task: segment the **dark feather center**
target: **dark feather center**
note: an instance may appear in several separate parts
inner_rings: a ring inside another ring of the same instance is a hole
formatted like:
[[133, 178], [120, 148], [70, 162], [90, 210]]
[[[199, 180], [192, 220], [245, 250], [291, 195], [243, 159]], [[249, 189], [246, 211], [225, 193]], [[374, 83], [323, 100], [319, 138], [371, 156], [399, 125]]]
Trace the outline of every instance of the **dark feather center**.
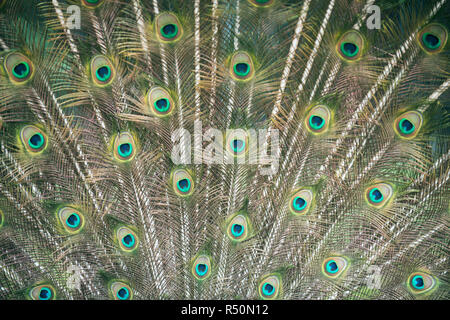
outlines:
[[239, 152], [243, 149], [244, 145], [244, 142], [243, 141], [239, 139], [236, 139], [232, 141], [233, 149], [235, 152]]
[[273, 293], [274, 289], [273, 285], [272, 285], [268, 283], [265, 284], [263, 289], [265, 294], [269, 295]]
[[77, 215], [73, 214], [72, 214], [68, 217], [67, 221], [69, 225], [69, 226], [74, 227], [76, 227], [78, 225], [79, 221], [79, 217]]
[[133, 241], [133, 237], [129, 234], [127, 235], [123, 238], [124, 243], [128, 246], [132, 245]]
[[295, 207], [297, 210], [301, 210], [305, 206], [306, 202], [303, 198], [299, 197], [298, 196], [295, 200]]
[[322, 125], [324, 121], [322, 117], [314, 115], [314, 117], [313, 115], [311, 121], [316, 128], [320, 128]]
[[414, 287], [417, 288], [423, 288], [424, 284], [423, 278], [420, 276], [416, 276], [414, 279]]
[[127, 290], [125, 288], [121, 288], [118, 292], [118, 296], [123, 299], [125, 299], [127, 296]]
[[187, 179], [182, 179], [180, 180], [179, 180], [178, 184], [181, 189], [184, 190], [188, 188], [189, 187], [189, 183]]
[[28, 66], [24, 63], [23, 62], [16, 65], [13, 70], [15, 75], [19, 78], [23, 78], [27, 76], [29, 71], [29, 70]]
[[404, 132], [406, 133], [410, 133], [414, 128], [414, 127], [413, 123], [406, 119], [403, 119], [401, 126]]
[[103, 66], [97, 69], [97, 74], [99, 78], [99, 79], [103, 81], [108, 79], [110, 75], [110, 70], [107, 66]]
[[233, 227], [233, 232], [238, 235], [240, 235], [241, 234], [243, 230], [243, 226], [239, 224], [234, 224]]
[[356, 44], [349, 42], [345, 42], [343, 45], [343, 50], [344, 54], [350, 57], [352, 57], [356, 55], [358, 51], [358, 47]]
[[51, 293], [50, 292], [47, 288], [42, 288], [40, 291], [39, 295], [40, 299], [45, 300], [49, 299]]
[[432, 34], [426, 34], [425, 39], [426, 44], [431, 48], [434, 48], [438, 46], [440, 42], [439, 38], [436, 36]]
[[236, 65], [236, 69], [237, 73], [241, 75], [246, 75], [244, 74], [248, 73], [249, 66], [247, 65], [249, 64], [244, 63], [237, 63]]
[[207, 267], [206, 266], [205, 264], [199, 264], [197, 267], [197, 268], [200, 273], [204, 273], [205, 272]]
[[328, 266], [330, 271], [333, 272], [337, 270], [338, 268], [337, 264], [335, 264], [337, 263], [333, 261], [329, 263]]
[[39, 148], [43, 143], [43, 139], [41, 135], [37, 134], [34, 134], [30, 139], [31, 146], [35, 148]]
[[156, 106], [158, 110], [158, 111], [162, 112], [167, 110], [169, 105], [168, 100], [166, 99], [160, 99], [156, 101]]
[[162, 29], [163, 33], [165, 37], [172, 37], [176, 34], [177, 30], [176, 26], [173, 24], [166, 24]]
[[119, 147], [121, 154], [126, 156], [130, 154], [131, 152], [131, 144], [129, 143], [124, 143], [119, 146]]
[[372, 191], [372, 195], [374, 200], [377, 201], [381, 200], [382, 198], [382, 193], [377, 189], [376, 189]]

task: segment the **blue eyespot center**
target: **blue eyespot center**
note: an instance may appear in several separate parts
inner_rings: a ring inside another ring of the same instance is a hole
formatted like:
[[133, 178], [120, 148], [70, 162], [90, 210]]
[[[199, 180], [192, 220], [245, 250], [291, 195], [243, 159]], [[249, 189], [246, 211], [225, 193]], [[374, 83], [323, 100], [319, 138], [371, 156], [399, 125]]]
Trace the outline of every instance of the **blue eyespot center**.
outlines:
[[29, 144], [31, 148], [36, 149], [41, 148], [44, 143], [44, 137], [39, 133], [35, 133], [35, 134], [31, 136], [29, 140]]
[[312, 115], [309, 120], [310, 125], [312, 129], [317, 130], [321, 129], [324, 125], [325, 124], [325, 120], [321, 117], [316, 115]]
[[163, 26], [161, 30], [163, 34], [164, 37], [168, 38], [172, 38], [176, 35], [178, 31], [178, 27], [174, 24], [168, 24], [164, 26]]
[[131, 234], [127, 234], [122, 238], [122, 242], [125, 246], [129, 248], [133, 247], [135, 243], [135, 239], [133, 235]]
[[66, 220], [67, 225], [72, 228], [75, 228], [79, 226], [80, 222], [80, 218], [78, 214], [74, 213], [72, 213]]
[[120, 143], [118, 150], [119, 148], [119, 155], [123, 157], [129, 157], [132, 152], [132, 145], [129, 143], [122, 143], [121, 145]]
[[52, 294], [50, 289], [46, 287], [44, 287], [40, 289], [39, 295], [39, 299], [42, 300], [49, 300], [51, 298]]
[[21, 62], [14, 66], [13, 71], [14, 76], [20, 79], [22, 79], [28, 76], [30, 70], [28, 64], [24, 62]]
[[129, 290], [125, 287], [120, 288], [117, 292], [117, 296], [120, 300], [124, 300], [128, 299], [129, 295]]
[[379, 189], [377, 188], [375, 188], [370, 191], [370, 200], [373, 202], [378, 203], [382, 201], [383, 199], [383, 195]]
[[337, 263], [333, 260], [331, 260], [327, 263], [326, 268], [327, 272], [332, 274], [336, 273], [339, 269]]
[[242, 152], [245, 146], [245, 142], [243, 140], [237, 139], [235, 139], [231, 141], [231, 146], [233, 151], [236, 153]]
[[158, 100], [155, 102], [155, 108], [160, 112], [164, 112], [168, 110], [170, 105], [169, 100], [167, 98], [163, 98]]
[[299, 197], [295, 197], [293, 202], [294, 206], [294, 209], [298, 211], [302, 210], [306, 207], [307, 203], [303, 198]]
[[98, 68], [96, 72], [97, 73], [97, 77], [100, 81], [104, 81], [108, 80], [111, 74], [111, 71], [109, 67], [107, 66], [103, 66], [99, 68]]
[[263, 294], [267, 296], [269, 296], [273, 294], [275, 290], [274, 286], [269, 283], [265, 283], [263, 286]]
[[203, 276], [207, 273], [208, 269], [208, 266], [205, 264], [201, 263], [196, 265], [196, 271], [199, 276]]
[[414, 288], [420, 290], [424, 288], [424, 281], [422, 276], [418, 275], [415, 275], [412, 280], [412, 284]]
[[412, 133], [414, 131], [415, 127], [413, 123], [407, 119], [401, 119], [399, 124], [400, 128], [403, 133], [408, 134]]
[[190, 181], [186, 178], [182, 179], [180, 179], [177, 183], [178, 189], [183, 192], [187, 192], [190, 188]]
[[439, 47], [441, 42], [439, 38], [439, 37], [436, 36], [430, 33], [425, 33], [422, 38], [426, 46], [430, 49], [435, 49]]
[[236, 63], [234, 67], [235, 73], [239, 76], [246, 76], [250, 71], [250, 66], [246, 63]]
[[232, 228], [232, 234], [237, 237], [241, 236], [243, 234], [244, 230], [244, 226], [243, 226], [240, 224], [233, 224], [231, 230]]
[[343, 44], [342, 42], [341, 49], [342, 51], [346, 56], [351, 57], [355, 56], [358, 52], [359, 50], [358, 46], [353, 43], [349, 42], [344, 42]]

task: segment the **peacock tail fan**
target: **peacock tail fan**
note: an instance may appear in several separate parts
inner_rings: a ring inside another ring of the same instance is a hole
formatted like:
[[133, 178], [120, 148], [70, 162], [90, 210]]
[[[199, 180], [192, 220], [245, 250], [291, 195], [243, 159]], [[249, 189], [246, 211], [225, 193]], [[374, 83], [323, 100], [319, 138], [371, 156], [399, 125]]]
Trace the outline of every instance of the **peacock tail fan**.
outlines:
[[449, 1], [339, 0], [191, 0], [128, 0], [0, 0], [0, 299], [50, 300], [55, 299], [292, 299], [449, 299], [450, 123]]

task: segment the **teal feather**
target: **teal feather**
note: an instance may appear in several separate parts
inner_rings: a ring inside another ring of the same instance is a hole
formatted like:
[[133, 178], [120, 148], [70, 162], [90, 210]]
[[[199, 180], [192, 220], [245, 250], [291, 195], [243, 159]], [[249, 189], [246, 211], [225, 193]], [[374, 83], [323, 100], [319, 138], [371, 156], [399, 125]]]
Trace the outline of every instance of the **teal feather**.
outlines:
[[[449, 1], [335, 0], [232, 0], [159, 1], [79, 0], [2, 0], [0, 10], [0, 299], [265, 299], [449, 299], [449, 132]], [[380, 7], [381, 29], [370, 29], [366, 23], [371, 5]], [[258, 154], [253, 143], [269, 136], [267, 156]], [[71, 14], [79, 12], [79, 28], [70, 28]], [[198, 130], [204, 138], [190, 138]]]

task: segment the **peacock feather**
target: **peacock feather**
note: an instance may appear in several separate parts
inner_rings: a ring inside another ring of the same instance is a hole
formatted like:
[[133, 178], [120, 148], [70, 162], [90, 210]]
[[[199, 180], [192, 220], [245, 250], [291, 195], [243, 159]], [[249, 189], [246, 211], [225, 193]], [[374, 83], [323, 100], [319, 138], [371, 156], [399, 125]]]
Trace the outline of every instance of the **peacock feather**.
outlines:
[[268, 299], [449, 299], [449, 185], [450, 175], [449, 84], [449, 3], [445, 0], [188, 0], [0, 0], [0, 299]]

